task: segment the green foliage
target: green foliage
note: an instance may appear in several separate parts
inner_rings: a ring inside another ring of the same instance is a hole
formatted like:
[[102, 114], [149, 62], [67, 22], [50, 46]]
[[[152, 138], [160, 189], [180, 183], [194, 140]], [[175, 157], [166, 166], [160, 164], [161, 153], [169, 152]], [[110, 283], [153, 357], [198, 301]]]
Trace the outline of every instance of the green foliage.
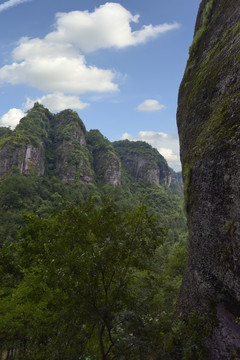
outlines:
[[209, 18], [211, 14], [212, 9], [214, 0], [209, 0], [206, 5], [203, 11], [202, 20], [202, 24], [201, 26], [196, 33], [193, 40], [192, 44], [189, 49], [189, 54], [192, 58], [195, 54], [198, 46], [199, 41], [203, 34], [206, 30], [208, 24]]
[[[159, 226], [156, 218], [149, 214], [144, 206], [134, 211], [117, 211], [114, 204], [107, 202], [100, 207], [95, 207], [91, 201], [77, 207], [71, 206], [62, 211], [55, 211], [49, 219], [42, 219], [34, 215], [25, 217], [28, 225], [19, 232], [19, 242], [11, 246], [12, 256], [10, 269], [6, 265], [6, 258], [2, 256], [3, 282], [12, 284], [16, 272], [21, 268], [18, 284], [13, 287], [9, 286], [2, 289], [0, 334], [2, 346], [5, 350], [10, 342], [18, 344], [19, 358], [32, 359], [37, 353], [39, 359], [78, 358], [79, 354], [90, 354], [100, 359], [111, 359], [122, 356], [126, 359], [135, 359], [141, 353], [150, 351], [140, 327], [144, 333], [148, 331], [150, 314], [143, 314], [141, 309], [144, 305], [136, 292], [130, 290], [134, 285], [137, 270], [142, 272], [147, 270], [163, 235], [163, 231]], [[139, 322], [139, 336], [135, 327]], [[4, 247], [4, 251], [10, 254], [9, 248]], [[126, 329], [126, 319], [131, 318]], [[131, 351], [127, 350], [131, 342]]]
[[[143, 158], [149, 168], [159, 167], [164, 176], [171, 172], [164, 158], [147, 143], [123, 141], [112, 144], [97, 130], [87, 131], [75, 112], [68, 110], [54, 116], [41, 105], [35, 104], [14, 131], [5, 128], [0, 133], [0, 140], [9, 152], [27, 144], [44, 146], [45, 155], [45, 173], [41, 179], [33, 171], [23, 175], [14, 165], [0, 180], [0, 343], [4, 352], [17, 360], [38, 359], [83, 359], [115, 359], [124, 360], [171, 359], [176, 347], [180, 353], [185, 345], [179, 340], [171, 342], [175, 325], [173, 315], [186, 258], [186, 222], [183, 210], [183, 195], [180, 187], [170, 188], [163, 184], [150, 184], [142, 180], [136, 181], [129, 170], [133, 157]], [[121, 186], [111, 186], [104, 183], [105, 169], [120, 170], [121, 164], [119, 157], [123, 161]], [[93, 182], [88, 183], [81, 181], [81, 171], [92, 176]], [[67, 174], [75, 177], [71, 185], [60, 180]]]
[[168, 169], [168, 166], [166, 161], [162, 155], [154, 148], [149, 144], [143, 141], [136, 141], [122, 140], [120, 141], [115, 141], [113, 144], [115, 150], [119, 156], [122, 161], [127, 162], [128, 158], [130, 161], [129, 155], [136, 154], [137, 156], [141, 156], [145, 159], [146, 159], [162, 168]]
[[22, 211], [25, 210], [25, 212], [30, 211], [35, 211], [41, 203], [41, 198], [39, 197], [39, 193], [40, 179], [36, 176], [23, 176], [20, 174], [18, 169], [12, 168], [11, 172], [4, 175], [0, 180], [0, 246], [3, 242], [8, 243], [13, 241], [17, 231], [22, 224]]
[[[81, 288], [80, 295], [85, 283], [89, 283], [91, 291], [87, 293], [86, 298], [95, 294], [96, 286], [94, 273], [109, 261], [110, 268], [115, 266], [116, 272], [123, 276], [119, 270], [125, 263], [129, 254], [131, 258], [129, 272], [130, 278], [126, 277], [127, 284], [121, 284], [121, 279], [113, 283], [121, 289], [122, 298], [118, 306], [123, 305], [121, 312], [114, 311], [114, 319], [111, 323], [111, 336], [115, 342], [113, 356], [124, 359], [139, 359], [141, 353], [142, 359], [146, 359], [149, 354], [159, 356], [159, 352], [165, 354], [164, 360], [168, 359], [165, 349], [168, 336], [172, 333], [172, 317], [180, 285], [186, 257], [186, 231], [181, 199], [166, 187], [154, 185], [150, 187], [141, 183], [132, 184], [132, 188], [125, 186], [113, 187], [105, 185], [100, 192], [94, 185], [77, 182], [71, 186], [64, 185], [58, 177], [46, 178], [41, 183], [31, 176], [27, 177], [17, 173], [6, 178], [2, 187], [3, 211], [6, 215], [2, 220], [3, 230], [8, 231], [14, 223], [18, 224], [16, 230], [22, 225], [21, 212], [33, 209], [44, 218], [30, 216], [28, 228], [21, 230], [21, 243], [16, 243], [15, 247], [5, 248], [3, 257], [10, 264], [16, 264], [9, 271], [5, 264], [2, 274], [4, 279], [8, 279], [8, 284], [14, 284], [16, 290], [8, 286], [9, 298], [4, 292], [2, 307], [7, 309], [4, 317], [14, 336], [9, 338], [11, 343], [23, 345], [19, 339], [25, 339], [33, 336], [37, 337], [34, 344], [30, 343], [28, 350], [30, 354], [35, 352], [43, 333], [50, 338], [44, 346], [45, 350], [39, 358], [53, 358], [61, 353], [66, 360], [68, 350], [63, 345], [62, 334], [68, 332], [71, 351], [99, 357], [99, 332], [95, 316], [92, 320], [91, 326], [86, 328], [84, 323], [75, 320], [80, 304], [69, 299], [73, 292], [64, 288], [69, 285], [73, 290], [78, 282]], [[164, 240], [155, 250], [153, 227], [144, 218], [147, 214], [145, 209], [135, 210], [143, 199], [158, 217], [155, 227], [167, 227]], [[128, 239], [135, 224], [137, 235], [131, 248]], [[105, 329], [102, 338], [105, 347], [112, 345]], [[7, 325], [1, 335], [7, 347], [9, 334]], [[108, 236], [119, 235], [108, 248], [105, 243]], [[82, 207], [71, 206], [66, 209], [65, 199], [77, 205], [82, 198]], [[108, 209], [104, 201], [110, 196], [114, 198], [114, 203]], [[8, 196], [11, 183], [13, 193], [18, 193], [12, 203]], [[87, 251], [87, 263], [82, 264], [81, 251]], [[92, 194], [92, 204], [86, 203], [88, 194]], [[85, 308], [84, 313], [88, 316], [94, 310]], [[58, 339], [50, 332], [57, 327]], [[91, 265], [91, 272], [81, 271]], [[112, 254], [116, 251], [119, 257], [117, 261]], [[49, 305], [47, 299], [51, 299], [55, 305]], [[7, 220], [6, 216], [11, 219], [6, 230]], [[151, 254], [143, 246], [150, 246]], [[99, 305], [104, 309], [102, 297]], [[24, 333], [25, 329], [26, 322], [29, 333]], [[103, 295], [103, 291], [98, 290], [97, 295]], [[74, 305], [78, 309], [71, 314]], [[20, 301], [21, 307], [13, 299]], [[91, 264], [93, 254], [95, 263]], [[143, 243], [139, 242], [141, 238], [145, 239]], [[80, 282], [79, 275], [84, 276]], [[36, 302], [34, 294], [38, 294]], [[38, 320], [42, 316], [45, 321]], [[105, 275], [108, 280], [110, 273]], [[82, 236], [87, 243], [82, 242]], [[76, 355], [71, 354], [71, 360]], [[51, 270], [45, 266], [56, 269]], [[4, 206], [9, 208], [5, 211]], [[20, 317], [18, 312], [23, 313]], [[19, 335], [20, 330], [24, 332]]]
[[79, 131], [79, 127], [80, 129], [85, 136], [86, 132], [86, 129], [84, 124], [80, 118], [79, 117], [77, 113], [69, 109], [59, 112], [56, 116], [55, 133], [56, 131], [55, 137], [56, 141], [60, 141], [61, 142], [64, 140], [72, 140], [72, 135], [80, 135]]
[[59, 174], [61, 178], [65, 178], [71, 179], [72, 182], [82, 179], [85, 175], [92, 179], [93, 173], [91, 166], [91, 155], [85, 144], [86, 129], [82, 121], [79, 117], [77, 113], [71, 110], [65, 110], [56, 115], [53, 134], [52, 133], [53, 142], [58, 146], [54, 149], [56, 165]]
[[38, 139], [43, 139], [48, 137], [48, 132], [51, 125], [51, 120], [53, 119], [53, 115], [46, 109], [41, 105], [37, 103], [35, 103], [34, 107], [30, 110], [28, 112], [26, 117], [24, 117], [16, 127], [15, 132], [20, 134], [24, 132], [25, 132]]
[[206, 30], [206, 27], [204, 26], [202, 26], [196, 33], [193, 39], [193, 41], [189, 49], [189, 56], [193, 56], [197, 49], [198, 43], [201, 38], [203, 34]]
[[108, 150], [113, 151], [113, 146], [109, 140], [101, 134], [99, 130], [95, 129], [94, 130], [90, 130], [87, 134], [87, 144], [88, 146], [93, 152], [98, 151], [104, 150], [104, 151]]
[[20, 122], [13, 131], [4, 131], [4, 136], [0, 137], [0, 149], [7, 145], [9, 148], [14, 149], [20, 146], [30, 144], [37, 146], [44, 140], [48, 138], [48, 134], [53, 116], [50, 112], [41, 105], [36, 103], [32, 109], [28, 111], [27, 116], [21, 119]]
[[5, 136], [9, 136], [12, 132], [10, 128], [8, 127], [0, 127], [0, 138], [4, 137]]
[[101, 134], [99, 130], [90, 130], [87, 135], [86, 140], [87, 138], [87, 146], [89, 150], [93, 156], [92, 163], [96, 176], [96, 180], [99, 184], [104, 181], [107, 173], [110, 168], [110, 172], [119, 171], [121, 167], [120, 161], [114, 150], [112, 143], [105, 137]]
[[207, 355], [204, 349], [203, 343], [204, 337], [208, 332], [206, 325], [207, 324], [206, 319], [203, 318], [194, 313], [190, 313], [187, 319], [175, 319], [172, 323], [172, 328], [168, 338], [167, 348], [170, 353], [172, 351], [173, 358], [177, 356], [178, 359], [185, 360], [203, 360], [207, 358]]

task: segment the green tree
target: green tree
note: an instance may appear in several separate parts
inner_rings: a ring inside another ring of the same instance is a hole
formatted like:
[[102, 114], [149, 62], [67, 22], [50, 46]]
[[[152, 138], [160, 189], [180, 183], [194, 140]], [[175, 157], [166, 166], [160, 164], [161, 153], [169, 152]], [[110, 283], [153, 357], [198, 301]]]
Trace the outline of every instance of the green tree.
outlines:
[[[11, 247], [12, 260], [7, 262], [13, 266], [7, 266], [4, 255], [1, 259], [2, 279], [5, 286], [1, 289], [0, 310], [1, 321], [0, 328], [0, 337], [3, 350], [16, 349], [15, 353], [16, 359], [64, 359], [100, 359], [104, 360], [121, 359], [143, 359], [144, 351], [149, 352], [144, 343], [150, 319], [137, 292], [133, 290], [137, 274], [147, 272], [156, 250], [162, 240], [164, 233], [156, 217], [150, 214], [144, 205], [135, 210], [117, 209], [111, 201], [105, 201], [102, 206], [96, 207], [91, 200], [77, 206], [68, 206], [65, 210], [53, 212], [47, 220], [34, 215], [24, 217], [28, 225], [19, 232], [19, 241]], [[4, 251], [10, 256], [9, 247], [5, 246]], [[139, 333], [135, 330], [138, 323]], [[16, 285], [16, 272], [18, 280]]]

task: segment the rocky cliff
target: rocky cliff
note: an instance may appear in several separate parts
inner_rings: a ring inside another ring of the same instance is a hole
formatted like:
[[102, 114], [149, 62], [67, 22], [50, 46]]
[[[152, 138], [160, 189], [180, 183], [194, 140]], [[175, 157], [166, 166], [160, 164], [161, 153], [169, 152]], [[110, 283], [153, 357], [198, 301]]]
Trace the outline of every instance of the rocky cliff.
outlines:
[[181, 183], [181, 176], [170, 169], [166, 161], [162, 155], [155, 149], [150, 145], [144, 142], [138, 141], [135, 142], [127, 140], [122, 141], [117, 141], [113, 143], [114, 148], [120, 159], [123, 167], [126, 173], [131, 176], [137, 181], [142, 181], [149, 184], [155, 183], [158, 184], [164, 184], [170, 186], [175, 182]]
[[97, 179], [106, 183], [110, 185], [120, 185], [122, 177], [121, 168], [121, 162], [119, 158], [115, 152], [113, 147], [110, 141], [101, 134], [99, 130], [90, 130], [88, 134], [87, 139], [88, 148], [90, 149], [93, 156], [93, 166]]
[[91, 154], [90, 153], [86, 146], [86, 129], [82, 121], [74, 111], [69, 110], [65, 110], [56, 115], [53, 139], [55, 144], [55, 149], [56, 169], [63, 182], [71, 184], [78, 180], [88, 183], [93, 181], [93, 170], [90, 163]]
[[32, 171], [36, 171], [39, 176], [43, 176], [45, 169], [45, 158], [46, 142], [51, 125], [52, 117], [51, 113], [48, 110], [36, 105], [29, 113], [26, 117], [22, 119], [20, 124], [17, 127], [15, 131], [7, 130], [3, 128], [0, 134], [0, 177], [14, 166], [18, 168], [22, 174], [28, 174]]
[[189, 58], [179, 92], [177, 119], [180, 137], [181, 157], [183, 168], [183, 174], [190, 243], [188, 264], [180, 295], [178, 310], [180, 314], [188, 316], [192, 311], [200, 315], [208, 326], [208, 333], [205, 334], [204, 341], [207, 352], [206, 359], [218, 360], [240, 359], [240, 329], [239, 325], [240, 307], [240, 157], [240, 123], [239, 119], [240, 107], [240, 57], [240, 6], [236, 0], [203, 0], [199, 9], [193, 42], [189, 52]]
[[[55, 115], [51, 113], [37, 102], [21, 121], [14, 131], [6, 128], [0, 128], [0, 178], [12, 168], [18, 168], [22, 174], [36, 173], [42, 179], [45, 175], [59, 177], [63, 183], [70, 185], [79, 181], [85, 183], [100, 183], [116, 186], [126, 182], [126, 177], [130, 174], [134, 181], [142, 181], [150, 184], [155, 183], [170, 186], [173, 181], [180, 183], [178, 176], [168, 165], [165, 159], [147, 143], [123, 141], [114, 145], [97, 130], [91, 130], [87, 132], [85, 126], [77, 113], [71, 110], [65, 110]], [[122, 174], [122, 166], [125, 170], [125, 175]]]

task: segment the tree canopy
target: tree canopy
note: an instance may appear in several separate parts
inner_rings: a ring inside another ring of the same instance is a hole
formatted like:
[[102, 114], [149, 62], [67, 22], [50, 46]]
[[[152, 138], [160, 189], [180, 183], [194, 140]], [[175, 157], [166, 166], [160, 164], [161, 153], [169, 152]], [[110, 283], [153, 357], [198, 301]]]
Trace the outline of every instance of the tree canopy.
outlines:
[[4, 246], [1, 258], [1, 279], [4, 286], [1, 290], [1, 316], [0, 335], [3, 350], [12, 347], [17, 351], [19, 359], [107, 359], [139, 359], [139, 354], [150, 351], [143, 345], [151, 316], [139, 295], [139, 288], [136, 284], [140, 275], [143, 289], [143, 274], [148, 271], [156, 250], [163, 241], [164, 231], [159, 225], [157, 218], [150, 214], [144, 205], [135, 210], [117, 209], [113, 202], [107, 201], [101, 206], [96, 206], [90, 200], [77, 206], [71, 205], [60, 211], [54, 211], [47, 220], [35, 215], [29, 215], [25, 217], [27, 225], [20, 230], [18, 242], [9, 246]]

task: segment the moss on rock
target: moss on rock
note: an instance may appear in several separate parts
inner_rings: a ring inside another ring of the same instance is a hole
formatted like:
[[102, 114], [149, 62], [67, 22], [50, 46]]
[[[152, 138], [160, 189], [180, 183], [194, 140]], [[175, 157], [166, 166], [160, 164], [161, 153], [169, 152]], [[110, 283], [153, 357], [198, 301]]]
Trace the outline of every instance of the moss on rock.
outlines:
[[[189, 238], [189, 257], [187, 269], [179, 299], [179, 312], [186, 315], [193, 311], [200, 315], [205, 314], [207, 320], [213, 303], [217, 311], [218, 324], [213, 327], [211, 334], [207, 335], [205, 341], [207, 352], [206, 359], [227, 360], [237, 355], [237, 350], [240, 345], [240, 329], [233, 320], [240, 312], [240, 266], [237, 260], [240, 256], [240, 224], [239, 220], [240, 186], [240, 125], [239, 121], [240, 105], [239, 85], [240, 81], [240, 59], [239, 54], [240, 36], [239, 27], [240, 9], [236, 4], [236, 0], [213, 0], [209, 1], [203, 0], [200, 6], [196, 24], [194, 40], [189, 52], [189, 58], [179, 92], [177, 117], [180, 139], [181, 158], [183, 166], [183, 175], [185, 190], [185, 204], [188, 216]], [[224, 339], [224, 333], [229, 335]]]

